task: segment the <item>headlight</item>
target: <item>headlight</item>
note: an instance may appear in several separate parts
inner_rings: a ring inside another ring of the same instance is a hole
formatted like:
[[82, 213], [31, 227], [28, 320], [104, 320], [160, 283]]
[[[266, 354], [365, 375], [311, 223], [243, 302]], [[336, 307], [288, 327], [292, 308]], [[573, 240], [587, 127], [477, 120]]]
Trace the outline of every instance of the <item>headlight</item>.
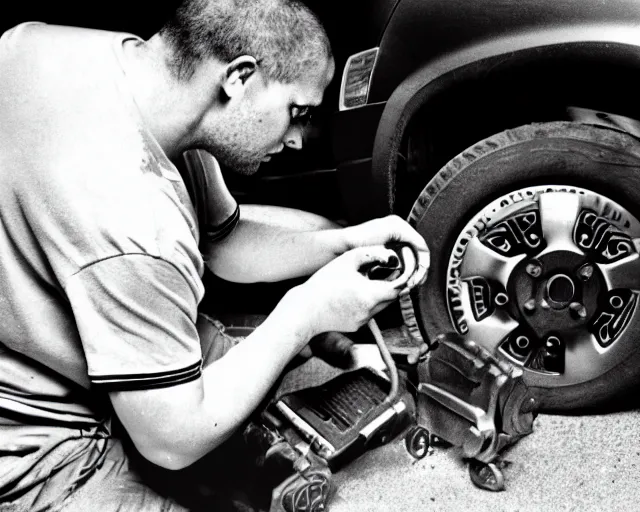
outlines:
[[356, 107], [365, 104], [368, 96], [370, 81], [376, 58], [378, 51], [377, 47], [350, 56], [346, 63], [342, 79], [339, 103], [339, 109], [344, 110]]

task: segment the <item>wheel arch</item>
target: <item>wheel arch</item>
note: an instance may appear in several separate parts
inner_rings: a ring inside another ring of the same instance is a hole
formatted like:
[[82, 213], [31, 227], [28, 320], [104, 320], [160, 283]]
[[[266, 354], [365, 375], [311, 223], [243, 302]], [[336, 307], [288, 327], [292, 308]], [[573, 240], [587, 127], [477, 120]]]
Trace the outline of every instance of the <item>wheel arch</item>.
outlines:
[[[612, 79], [620, 80], [625, 77], [624, 84], [609, 82], [608, 91], [624, 90], [624, 94], [614, 94], [618, 103], [631, 98], [633, 84], [640, 85], [640, 34], [633, 27], [616, 25], [604, 27], [600, 25], [575, 29], [564, 27], [507, 36], [474, 44], [443, 56], [426, 64], [412, 73], [392, 93], [383, 110], [376, 133], [372, 158], [372, 178], [375, 210], [370, 216], [407, 212], [396, 204], [396, 172], [399, 165], [399, 155], [411, 129], [438, 131], [443, 138], [457, 137], [460, 125], [478, 140], [513, 126], [513, 108], [505, 108], [488, 123], [471, 112], [463, 112], [459, 106], [482, 102], [482, 95], [496, 84], [522, 87], [531, 94], [532, 84], [539, 83], [545, 72], [557, 71], [568, 81], [555, 83], [563, 92], [556, 100], [567, 98], [567, 92], [579, 85], [579, 80], [591, 73], [600, 73], [597, 83], [606, 83], [607, 73], [613, 73]], [[580, 105], [592, 108], [608, 108], [593, 100], [606, 94], [594, 88], [583, 97], [592, 99], [592, 104]], [[465, 147], [440, 154], [437, 162], [442, 165]], [[640, 117], [640, 101], [637, 106], [629, 104], [624, 114]], [[531, 119], [524, 115], [521, 124], [536, 120], [547, 121], [563, 119], [547, 113], [548, 118]], [[440, 124], [444, 115], [455, 118], [445, 130]], [[435, 166], [421, 179], [426, 180], [440, 168]], [[492, 127], [492, 132], [487, 134], [487, 123]], [[468, 85], [483, 85], [477, 89]]]

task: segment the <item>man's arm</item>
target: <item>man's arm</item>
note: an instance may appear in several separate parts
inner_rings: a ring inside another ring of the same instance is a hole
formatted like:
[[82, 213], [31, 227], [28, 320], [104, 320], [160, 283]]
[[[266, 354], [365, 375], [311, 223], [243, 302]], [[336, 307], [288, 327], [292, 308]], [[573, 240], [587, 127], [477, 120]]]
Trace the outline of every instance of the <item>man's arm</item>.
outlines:
[[188, 383], [159, 389], [112, 392], [110, 397], [115, 410], [140, 453], [155, 464], [170, 469], [178, 469], [188, 466], [226, 440], [259, 404], [289, 361], [307, 342], [309, 335], [303, 327], [292, 321], [287, 312], [295, 315], [289, 295], [281, 303], [259, 328], [224, 356], [204, 369], [200, 379]]
[[347, 249], [336, 232], [342, 228], [327, 221], [319, 230], [315, 225], [322, 225], [305, 212], [268, 206], [242, 205], [240, 209], [240, 219], [232, 234], [211, 246], [211, 252], [205, 255], [206, 264], [214, 274], [229, 281], [242, 283], [279, 281], [311, 274]]
[[423, 280], [429, 262], [428, 251], [424, 240], [402, 220], [394, 215], [355, 226], [344, 228], [335, 223], [315, 214], [286, 208], [268, 206], [242, 205], [239, 223], [228, 237], [212, 245], [210, 253], [205, 256], [209, 268], [217, 275], [229, 281], [246, 283], [259, 281], [270, 282], [310, 275], [339, 255], [353, 248], [371, 245], [381, 245], [389, 241], [404, 241], [410, 243], [419, 252], [422, 268], [416, 274], [412, 286]]
[[389, 250], [379, 246], [353, 250], [332, 261], [303, 284], [293, 288], [286, 294], [269, 317], [249, 336], [220, 359], [204, 369], [200, 378], [194, 381], [163, 388], [132, 391], [111, 391], [110, 396], [115, 410], [139, 451], [151, 461], [166, 468], [177, 469], [190, 465], [222, 442], [254, 411], [289, 361], [316, 334], [329, 331], [353, 332], [398, 296], [399, 287], [405, 287], [410, 271], [393, 282], [370, 281], [357, 270], [364, 264], [371, 261], [386, 261], [393, 253]]
[[242, 219], [263, 225], [270, 228], [275, 228], [291, 232], [318, 231], [329, 229], [341, 229], [341, 225], [325, 217], [309, 212], [287, 207], [268, 205], [242, 204], [241, 207]]
[[208, 266], [213, 273], [229, 281], [245, 283], [277, 281], [309, 275], [339, 255], [352, 248], [373, 245], [384, 244], [389, 241], [402, 241], [410, 243], [418, 251], [420, 267], [409, 284], [413, 286], [424, 279], [429, 262], [428, 250], [424, 241], [407, 223], [395, 216], [375, 220], [358, 226], [342, 229], [335, 223], [309, 212], [274, 206], [243, 205], [240, 209], [240, 220], [233, 230], [221, 240], [217, 240], [221, 227], [234, 217], [237, 204], [227, 188], [219, 165], [212, 155], [202, 150], [191, 150], [184, 153], [184, 163], [179, 168], [197, 212], [202, 236], [212, 233], [211, 237], [199, 240]]

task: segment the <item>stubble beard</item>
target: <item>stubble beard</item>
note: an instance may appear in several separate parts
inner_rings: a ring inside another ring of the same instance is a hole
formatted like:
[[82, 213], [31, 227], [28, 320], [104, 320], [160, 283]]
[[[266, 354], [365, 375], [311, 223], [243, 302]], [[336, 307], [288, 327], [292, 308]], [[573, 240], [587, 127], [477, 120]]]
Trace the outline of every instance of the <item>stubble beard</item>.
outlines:
[[217, 151], [214, 155], [222, 166], [231, 170], [239, 174], [248, 176], [256, 173], [260, 166], [261, 161], [255, 158], [248, 158], [243, 155], [229, 151]]
[[225, 145], [211, 141], [207, 141], [208, 143], [203, 145], [203, 148], [214, 156], [221, 166], [239, 174], [248, 176], [256, 173], [260, 167], [261, 161], [260, 157], [254, 154], [242, 149], [236, 144], [229, 144]]

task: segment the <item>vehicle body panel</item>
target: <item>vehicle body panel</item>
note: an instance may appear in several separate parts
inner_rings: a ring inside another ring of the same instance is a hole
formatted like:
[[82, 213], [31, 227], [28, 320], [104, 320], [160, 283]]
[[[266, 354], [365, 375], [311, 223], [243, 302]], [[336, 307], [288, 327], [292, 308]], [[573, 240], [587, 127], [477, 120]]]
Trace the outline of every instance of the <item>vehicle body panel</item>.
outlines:
[[[417, 111], [434, 102], [438, 92], [467, 80], [485, 80], [509, 69], [545, 60], [558, 62], [583, 62], [586, 67], [592, 62], [616, 62], [629, 69], [640, 70], [640, 3], [632, 0], [598, 1], [536, 1], [512, 2], [508, 0], [455, 1], [437, 0], [402, 0], [395, 10], [379, 43], [379, 52], [371, 81], [367, 105], [337, 113], [334, 120], [333, 146], [350, 220], [359, 221], [393, 212], [397, 156], [406, 127]], [[356, 138], [348, 138], [343, 126], [366, 126]], [[347, 189], [358, 182], [360, 189], [351, 195]]]
[[619, 28], [640, 28], [640, 3], [634, 0], [518, 0], [402, 0], [396, 9], [379, 44], [380, 49], [369, 96], [371, 102], [385, 101], [406, 76], [429, 63], [434, 65], [445, 56], [493, 43], [501, 40], [505, 42], [504, 53], [509, 51], [508, 44], [514, 37], [523, 41], [521, 45], [530, 47], [566, 40], [590, 40], [591, 34], [601, 32], [615, 42], [615, 31]]

